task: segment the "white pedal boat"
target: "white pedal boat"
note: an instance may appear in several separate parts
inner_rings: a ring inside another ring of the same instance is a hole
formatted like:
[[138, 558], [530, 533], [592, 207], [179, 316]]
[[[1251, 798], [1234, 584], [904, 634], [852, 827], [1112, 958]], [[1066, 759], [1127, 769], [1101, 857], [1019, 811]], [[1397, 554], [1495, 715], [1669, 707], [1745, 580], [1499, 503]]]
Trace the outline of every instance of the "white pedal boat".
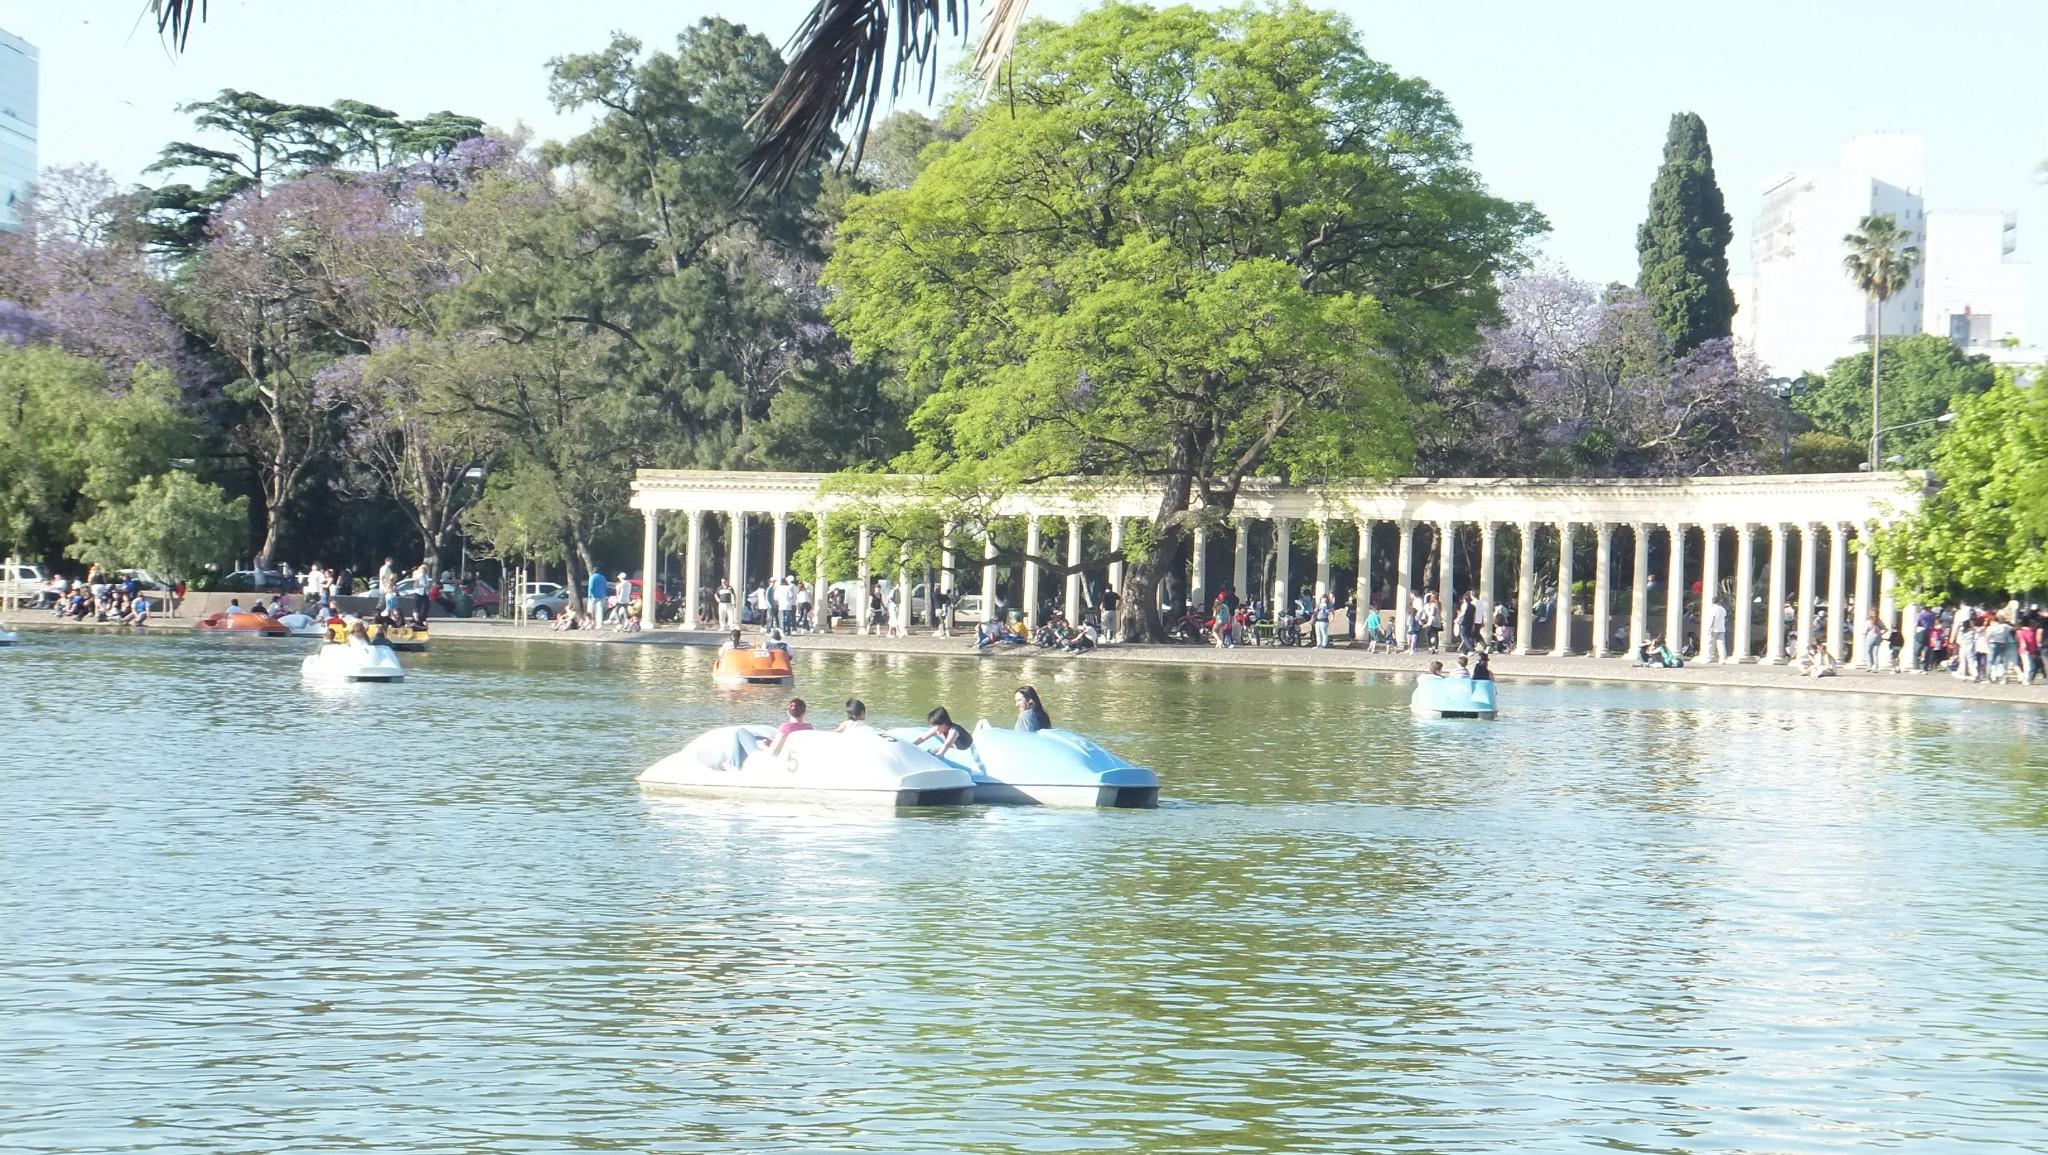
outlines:
[[13, 645], [18, 641], [18, 635], [12, 632], [0, 627], [0, 646]]
[[773, 726], [729, 726], [712, 729], [641, 773], [636, 780], [645, 788], [732, 797], [767, 797], [890, 806], [965, 805], [974, 799], [972, 775], [878, 729], [835, 732], [823, 729], [790, 733], [780, 755], [771, 756], [762, 742], [774, 740]]
[[292, 636], [315, 638], [325, 637], [327, 632], [323, 621], [301, 613], [285, 614], [276, 619], [279, 624], [286, 626]]
[[[985, 719], [976, 728], [968, 751], [948, 750], [945, 760], [973, 774], [976, 803], [1084, 807], [1149, 808], [1157, 806], [1160, 783], [1154, 771], [1133, 765], [1077, 733], [1059, 729], [1025, 732], [995, 728]], [[917, 729], [892, 731], [909, 741], [924, 732]]]
[[302, 662], [302, 674], [305, 678], [326, 681], [365, 682], [403, 682], [405, 674], [396, 654], [390, 647], [357, 643], [330, 643], [323, 644]]
[[1430, 718], [1494, 720], [1496, 716], [1496, 682], [1491, 679], [1475, 679], [1460, 677], [1424, 677], [1418, 680], [1411, 698], [1411, 711], [1416, 717]]

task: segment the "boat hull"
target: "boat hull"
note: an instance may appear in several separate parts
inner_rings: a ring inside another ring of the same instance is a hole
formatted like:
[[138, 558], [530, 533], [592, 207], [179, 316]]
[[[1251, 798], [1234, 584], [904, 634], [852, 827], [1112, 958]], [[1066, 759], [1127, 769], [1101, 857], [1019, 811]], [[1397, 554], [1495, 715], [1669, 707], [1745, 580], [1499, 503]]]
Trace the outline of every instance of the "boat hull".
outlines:
[[726, 687], [757, 685], [794, 685], [796, 676], [787, 650], [742, 649], [724, 651], [718, 657], [711, 676], [715, 685]]
[[194, 623], [193, 629], [198, 632], [221, 635], [286, 637], [290, 635], [290, 629], [281, 623], [262, 614], [221, 612], [209, 615]]
[[789, 735], [781, 755], [770, 755], [765, 747], [775, 733], [768, 727], [717, 727], [647, 769], [636, 779], [643, 788], [657, 791], [729, 798], [748, 798], [870, 806], [961, 806], [973, 801], [974, 783], [970, 774], [879, 731], [848, 732], [800, 731]]
[[[977, 804], [1097, 808], [1143, 809], [1157, 807], [1160, 786], [1155, 772], [1131, 764], [1079, 734], [1057, 729], [1028, 733], [996, 729], [984, 720], [975, 731], [968, 751], [948, 750], [944, 760], [973, 774]], [[909, 741], [923, 731], [905, 728], [892, 732]]]
[[1440, 678], [1425, 677], [1418, 682], [1411, 696], [1411, 712], [1415, 717], [1438, 719], [1495, 720], [1496, 715], [1496, 682], [1489, 679], [1474, 680], [1454, 677]]
[[302, 662], [302, 675], [311, 680], [334, 682], [352, 682], [395, 683], [404, 682], [404, 670], [389, 647], [326, 643]]

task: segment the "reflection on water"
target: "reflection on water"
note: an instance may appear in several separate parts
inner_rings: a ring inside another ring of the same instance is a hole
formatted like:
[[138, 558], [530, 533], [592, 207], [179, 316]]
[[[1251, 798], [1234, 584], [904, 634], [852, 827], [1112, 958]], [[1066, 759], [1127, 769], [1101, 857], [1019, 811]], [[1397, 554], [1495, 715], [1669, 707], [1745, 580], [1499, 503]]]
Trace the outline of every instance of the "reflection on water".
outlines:
[[296, 679], [297, 644], [41, 635], [0, 660], [7, 802], [0, 817], [0, 1150], [130, 1151], [1206, 1151], [1614, 1149], [1698, 1152], [2038, 1144], [2048, 1075], [2042, 832], [2048, 775], [2040, 714], [2010, 708], [1753, 690], [1508, 682], [1498, 725], [1413, 721], [1402, 685], [1372, 675], [800, 654], [800, 690], [826, 718], [856, 694], [885, 722], [911, 722], [933, 704], [1006, 723], [1017, 683], [1037, 683], [1058, 719], [1161, 771], [1168, 799], [1155, 813], [968, 809], [897, 814], [643, 796], [631, 776], [706, 725], [773, 716], [786, 690], [712, 690], [706, 652], [664, 648], [435, 643], [404, 685], [315, 692]]

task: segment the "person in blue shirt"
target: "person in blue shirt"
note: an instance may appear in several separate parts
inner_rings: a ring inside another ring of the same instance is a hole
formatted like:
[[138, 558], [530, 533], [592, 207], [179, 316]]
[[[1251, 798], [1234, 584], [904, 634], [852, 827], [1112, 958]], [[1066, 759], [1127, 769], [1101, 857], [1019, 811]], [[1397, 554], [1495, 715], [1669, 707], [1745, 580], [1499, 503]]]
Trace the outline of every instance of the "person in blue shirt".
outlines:
[[1052, 724], [1034, 686], [1020, 686], [1016, 692], [1016, 703], [1018, 710], [1018, 718], [1014, 728], [1017, 732], [1034, 732], [1052, 728]]
[[593, 620], [593, 624], [602, 619], [606, 599], [609, 592], [609, 588], [606, 576], [601, 569], [593, 568], [587, 587], [587, 611]]

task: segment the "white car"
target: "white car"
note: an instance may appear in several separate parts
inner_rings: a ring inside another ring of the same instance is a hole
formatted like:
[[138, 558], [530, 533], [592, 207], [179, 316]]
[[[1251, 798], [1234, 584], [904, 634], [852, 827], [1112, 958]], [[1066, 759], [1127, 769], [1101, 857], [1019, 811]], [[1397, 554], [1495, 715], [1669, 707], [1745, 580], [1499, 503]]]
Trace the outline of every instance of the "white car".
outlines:
[[37, 604], [49, 587], [49, 579], [40, 566], [22, 563], [9, 563], [0, 576], [0, 597], [25, 605]]

